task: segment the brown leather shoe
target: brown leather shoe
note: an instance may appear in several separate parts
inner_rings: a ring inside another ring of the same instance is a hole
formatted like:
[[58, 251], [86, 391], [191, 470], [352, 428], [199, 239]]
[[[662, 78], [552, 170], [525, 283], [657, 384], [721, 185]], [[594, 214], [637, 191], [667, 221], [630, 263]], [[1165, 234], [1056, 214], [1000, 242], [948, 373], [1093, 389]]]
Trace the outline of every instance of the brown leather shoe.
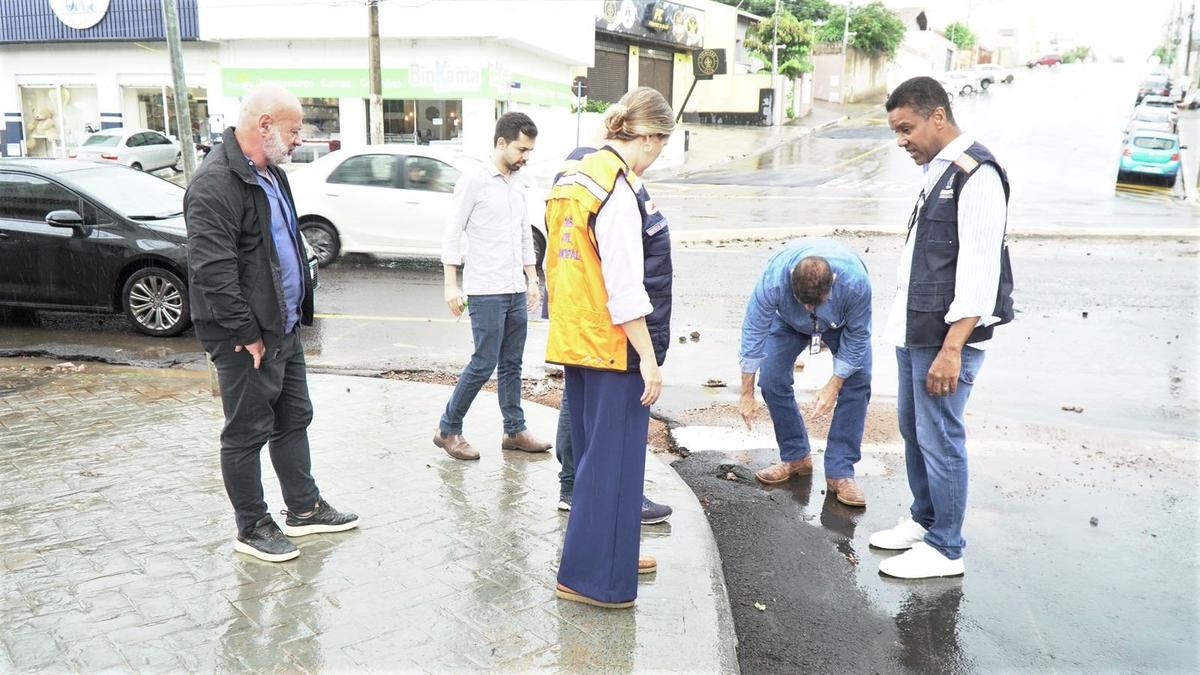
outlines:
[[781, 462], [759, 471], [755, 475], [760, 482], [769, 485], [780, 484], [790, 480], [793, 476], [810, 475], [813, 471], [812, 459], [811, 455], [798, 460], [790, 462]]
[[638, 563], [638, 574], [648, 574], [655, 573], [658, 568], [656, 559], [652, 556], [639, 556]]
[[553, 446], [536, 438], [528, 430], [524, 430], [514, 435], [506, 434], [502, 437], [501, 447], [505, 450], [515, 450], [530, 453], [539, 453], [548, 451]]
[[837, 501], [849, 506], [862, 507], [866, 505], [866, 500], [865, 495], [853, 478], [843, 478], [839, 479], [827, 479], [827, 488], [834, 493]]
[[556, 596], [561, 599], [585, 604], [603, 608], [616, 609], [634, 607], [634, 600], [622, 602], [609, 602], [597, 600], [583, 595], [560, 583], [556, 585]]
[[433, 441], [434, 445], [442, 449], [449, 455], [454, 458], [462, 460], [478, 460], [480, 457], [479, 453], [475, 451], [462, 435], [443, 435], [440, 430], [434, 433]]

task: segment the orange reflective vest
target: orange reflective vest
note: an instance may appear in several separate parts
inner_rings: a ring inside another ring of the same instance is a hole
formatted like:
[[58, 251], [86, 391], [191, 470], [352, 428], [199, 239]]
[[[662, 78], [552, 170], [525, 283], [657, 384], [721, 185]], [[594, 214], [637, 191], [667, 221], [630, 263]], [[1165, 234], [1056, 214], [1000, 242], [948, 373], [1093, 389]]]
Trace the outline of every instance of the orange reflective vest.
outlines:
[[628, 341], [624, 330], [613, 322], [607, 307], [607, 296], [594, 229], [595, 217], [613, 191], [619, 180], [630, 180], [626, 164], [613, 150], [605, 148], [586, 155], [581, 159], [568, 161], [547, 198], [546, 221], [548, 237], [545, 261], [550, 326], [547, 344], [546, 360], [551, 363], [623, 372], [629, 368]]

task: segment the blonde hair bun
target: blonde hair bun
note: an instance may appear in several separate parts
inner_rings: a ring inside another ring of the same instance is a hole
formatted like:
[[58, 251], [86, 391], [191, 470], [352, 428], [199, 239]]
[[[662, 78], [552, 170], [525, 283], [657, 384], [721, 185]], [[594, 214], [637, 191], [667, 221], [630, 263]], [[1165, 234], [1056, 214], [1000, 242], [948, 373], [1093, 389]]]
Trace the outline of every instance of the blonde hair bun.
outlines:
[[669, 136], [674, 129], [674, 113], [664, 97], [656, 90], [646, 87], [639, 87], [625, 94], [619, 101], [608, 108], [604, 120], [607, 139], [631, 140], [643, 136]]
[[619, 134], [623, 129], [629, 112], [627, 107], [619, 103], [613, 103], [606, 111], [604, 119], [604, 124], [607, 131], [612, 134]]

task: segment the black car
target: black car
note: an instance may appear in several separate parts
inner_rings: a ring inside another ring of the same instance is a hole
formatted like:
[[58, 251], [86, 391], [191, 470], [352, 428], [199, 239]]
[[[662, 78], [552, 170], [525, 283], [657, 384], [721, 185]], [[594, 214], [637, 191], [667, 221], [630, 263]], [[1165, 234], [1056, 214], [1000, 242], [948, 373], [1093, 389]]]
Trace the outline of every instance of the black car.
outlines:
[[[150, 336], [176, 336], [191, 325], [187, 287], [186, 234], [182, 210], [183, 188], [167, 180], [119, 165], [60, 159], [0, 159], [0, 305], [36, 309], [123, 312], [136, 329]], [[305, 243], [306, 254], [316, 279], [315, 260]]]

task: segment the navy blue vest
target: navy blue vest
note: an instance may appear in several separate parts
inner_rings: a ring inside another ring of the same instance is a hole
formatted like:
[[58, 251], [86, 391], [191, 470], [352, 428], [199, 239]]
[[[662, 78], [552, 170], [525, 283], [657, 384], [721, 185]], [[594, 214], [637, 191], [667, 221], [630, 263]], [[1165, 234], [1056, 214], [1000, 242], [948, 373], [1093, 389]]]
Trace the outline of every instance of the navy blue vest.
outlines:
[[[905, 342], [907, 347], [941, 347], [949, 329], [945, 316], [955, 296], [956, 271], [959, 247], [958, 224], [958, 198], [963, 185], [984, 164], [994, 166], [1001, 179], [1007, 204], [1009, 185], [1006, 173], [987, 149], [979, 143], [975, 143], [947, 169], [926, 199], [919, 211], [915, 209], [910, 224], [910, 237], [913, 224], [917, 225], [907, 303], [907, 321]], [[968, 344], [991, 339], [994, 326], [1010, 322], [1014, 317], [1012, 300], [1013, 278], [1006, 239], [997, 253], [1001, 261], [1000, 281], [993, 315], [1000, 319], [996, 325], [975, 327], [967, 340]], [[941, 198], [944, 193], [950, 198]]]
[[[663, 365], [670, 342], [670, 321], [672, 309], [672, 292], [673, 270], [669, 232], [666, 218], [657, 209], [644, 186], [639, 179], [636, 194], [642, 219], [642, 231], [644, 262], [644, 276], [643, 283], [652, 307], [651, 313], [645, 317], [658, 365]], [[640, 358], [633, 346], [629, 343], [627, 361], [628, 372], [638, 372], [640, 364]], [[571, 152], [567, 160], [580, 160], [598, 149], [587, 147], [580, 147]], [[594, 216], [588, 227], [595, 227]], [[555, 183], [561, 177], [561, 173], [555, 176]]]

